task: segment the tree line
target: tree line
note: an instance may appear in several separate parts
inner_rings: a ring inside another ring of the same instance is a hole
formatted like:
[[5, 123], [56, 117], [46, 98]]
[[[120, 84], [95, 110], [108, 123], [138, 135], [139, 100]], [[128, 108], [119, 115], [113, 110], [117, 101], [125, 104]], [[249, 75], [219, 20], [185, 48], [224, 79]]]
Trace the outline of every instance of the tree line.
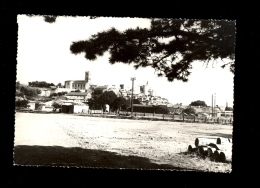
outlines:
[[51, 86], [56, 86], [52, 83], [48, 83], [44, 81], [39, 81], [41, 82], [35, 81], [31, 82], [30, 82], [27, 84], [31, 87], [34, 87], [47, 88]]
[[106, 104], [108, 104], [109, 105], [111, 110], [125, 109], [130, 106], [130, 102], [124, 98], [120, 96], [119, 97], [112, 91], [106, 91], [102, 93], [102, 92], [97, 91], [92, 93], [92, 97], [87, 101], [87, 105], [88, 104], [90, 109], [96, 110], [97, 109], [104, 109]]
[[28, 102], [27, 98], [29, 97], [29, 98], [31, 97], [38, 96], [38, 94], [41, 94], [41, 90], [39, 89], [32, 88], [24, 86], [21, 84], [19, 83], [21, 82], [16, 82], [16, 95], [17, 97], [21, 97], [24, 99], [20, 100], [16, 100], [15, 102], [15, 106], [19, 108], [24, 108], [28, 107]]
[[21, 85], [19, 82], [16, 82], [16, 96], [20, 96], [22, 97], [27, 96], [31, 97], [36, 96], [38, 96], [38, 94], [41, 94], [41, 90], [39, 89], [32, 88]]

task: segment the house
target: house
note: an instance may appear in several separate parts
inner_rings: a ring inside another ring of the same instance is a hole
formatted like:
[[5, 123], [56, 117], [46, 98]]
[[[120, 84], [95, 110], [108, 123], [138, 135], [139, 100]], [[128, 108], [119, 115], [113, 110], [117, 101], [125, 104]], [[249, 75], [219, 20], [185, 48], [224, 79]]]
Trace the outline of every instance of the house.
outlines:
[[35, 103], [37, 103], [33, 101], [29, 101], [28, 104], [27, 104], [29, 109], [34, 110], [35, 110]]
[[225, 111], [220, 115], [222, 116], [229, 117], [233, 117], [233, 111]]
[[39, 110], [49, 112], [53, 111], [53, 109], [54, 109], [52, 105], [53, 103], [53, 101], [47, 101], [49, 102], [44, 102], [46, 103], [42, 102], [38, 105], [40, 105], [38, 108]]
[[65, 101], [62, 103], [61, 112], [64, 113], [88, 113], [89, 109], [89, 106], [81, 102], [71, 102]]
[[54, 110], [53, 106], [46, 105], [45, 103], [41, 103], [39, 108], [41, 111], [52, 112]]
[[74, 102], [85, 102], [89, 99], [91, 98], [91, 93], [89, 92], [71, 92], [66, 95], [66, 96], [68, 100], [72, 100]]
[[182, 113], [182, 112], [186, 107], [187, 106], [183, 106], [182, 103], [178, 103], [180, 104], [176, 103], [178, 104], [172, 105], [172, 110], [171, 108], [172, 113], [177, 114], [178, 115]]
[[41, 92], [41, 93], [37, 95], [39, 96], [44, 96], [49, 97], [51, 93], [51, 90], [46, 88], [40, 88]]
[[222, 111], [220, 111], [220, 115], [222, 116], [229, 117], [233, 117], [233, 109], [232, 108], [228, 108], [228, 106], [224, 107], [220, 107], [216, 106]]
[[61, 88], [57, 87], [54, 91], [53, 89], [53, 93], [57, 93], [66, 92], [68, 93], [71, 92], [72, 89], [68, 88]]
[[118, 88], [114, 85], [110, 86], [108, 86], [107, 91], [113, 91], [118, 97], [120, 93], [119, 92], [119, 88]]
[[127, 97], [127, 91], [124, 89], [120, 89], [119, 92], [120, 93], [122, 97]]
[[194, 110], [195, 108], [195, 110], [198, 115], [198, 117], [220, 117], [222, 112], [220, 108], [213, 107], [213, 108], [210, 106], [205, 107], [199, 106], [191, 106]]
[[189, 106], [192, 108], [197, 112], [195, 113], [199, 116], [197, 117], [208, 117], [213, 114], [212, 113], [211, 107], [197, 106]]

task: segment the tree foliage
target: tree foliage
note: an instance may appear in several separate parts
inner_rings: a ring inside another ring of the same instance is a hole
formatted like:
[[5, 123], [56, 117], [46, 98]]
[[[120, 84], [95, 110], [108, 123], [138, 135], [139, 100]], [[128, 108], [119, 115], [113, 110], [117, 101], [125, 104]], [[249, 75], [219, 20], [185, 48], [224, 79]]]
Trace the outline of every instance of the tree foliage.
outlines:
[[44, 16], [44, 21], [48, 23], [54, 23], [56, 20], [57, 16], [55, 15], [44, 15], [43, 18]]
[[26, 100], [19, 100], [15, 101], [15, 106], [19, 108], [24, 107], [22, 108], [26, 108], [28, 104], [28, 101]]
[[107, 105], [112, 106], [114, 101], [117, 97], [117, 95], [112, 91], [106, 91], [100, 95], [98, 99], [100, 103], [102, 106], [106, 104], [109, 104]]
[[60, 105], [62, 104], [56, 103], [58, 102], [53, 102], [52, 106], [56, 109], [59, 108], [63, 107]]
[[35, 81], [31, 82], [30, 82], [27, 84], [31, 87], [36, 87], [45, 88], [49, 88], [51, 86], [56, 86], [52, 83], [48, 83], [44, 81], [39, 81], [41, 82]]
[[63, 87], [61, 83], [59, 83], [55, 86], [61, 88]]
[[104, 105], [107, 104], [111, 107], [112, 106], [113, 106], [114, 101], [117, 97], [117, 95], [112, 91], [106, 91], [103, 93], [94, 93], [93, 91], [91, 99], [87, 100], [89, 101], [87, 102], [91, 109], [100, 109], [104, 108]]
[[16, 89], [20, 89], [21, 87], [21, 85], [19, 81], [17, 81], [16, 84]]
[[233, 111], [233, 108], [231, 107], [227, 107], [226, 106], [225, 111]]
[[198, 106], [207, 107], [206, 103], [204, 101], [198, 100], [196, 101], [194, 101], [190, 103], [190, 106]]
[[35, 104], [35, 108], [36, 110], [40, 109], [41, 105], [40, 106], [40, 102], [37, 101]]
[[189, 115], [193, 114], [194, 116], [196, 114], [196, 110], [193, 108], [187, 108], [183, 110], [183, 113], [185, 113]]
[[169, 114], [170, 113], [169, 109], [165, 106], [154, 106], [155, 111], [154, 112], [158, 114]]
[[36, 96], [39, 94], [41, 94], [41, 90], [37, 89], [35, 89], [28, 87], [21, 86], [20, 91], [22, 93], [27, 96], [31, 97]]
[[214, 60], [221, 59], [223, 62], [222, 66], [223, 68], [230, 64], [230, 70], [234, 73], [235, 46], [235, 22], [230, 21], [206, 20], [200, 20], [164, 19], [153, 18], [151, 21], [151, 27], [148, 29], [144, 28], [128, 29], [123, 32], [118, 31], [114, 28], [92, 35], [88, 40], [80, 41], [76, 41], [71, 44], [70, 49], [73, 54], [85, 53], [85, 58], [89, 60], [96, 60], [97, 56], [101, 56], [106, 52], [110, 53], [109, 63], [124, 63], [129, 64], [133, 63], [135, 68], [150, 66], [157, 71], [158, 76], [166, 76], [169, 81], [178, 80], [187, 81], [192, 69], [192, 62], [197, 61], [203, 61], [208, 65], [209, 62], [214, 62]]
[[123, 109], [127, 109], [125, 108], [129, 107], [129, 103], [125, 98], [121, 97], [117, 97], [113, 102], [111, 106], [112, 109], [114, 110]]
[[121, 97], [117, 97], [117, 95], [112, 91], [105, 91], [105, 92], [100, 94], [99, 92], [95, 93], [93, 91], [92, 96], [88, 101], [87, 104], [89, 105], [90, 109], [100, 109], [104, 108], [105, 105], [108, 104], [112, 110], [117, 110], [122, 108], [125, 109], [129, 106], [129, 103], [125, 98]]
[[[160, 106], [162, 105], [154, 106], [139, 105], [137, 106], [133, 106], [133, 111], [135, 112], [148, 113], [163, 114], [169, 114], [170, 111], [169, 110], [166, 106]], [[129, 111], [131, 110], [129, 107]]]

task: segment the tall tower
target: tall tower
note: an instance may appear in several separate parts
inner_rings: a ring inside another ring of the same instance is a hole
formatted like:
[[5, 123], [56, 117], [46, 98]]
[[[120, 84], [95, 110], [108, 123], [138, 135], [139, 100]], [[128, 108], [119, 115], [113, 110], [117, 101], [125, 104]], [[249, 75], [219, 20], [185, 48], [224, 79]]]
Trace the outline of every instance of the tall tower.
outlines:
[[226, 109], [228, 107], [228, 103], [226, 98]]
[[90, 79], [91, 81], [90, 77], [90, 73], [91, 72], [87, 71], [85, 73], [85, 81], [88, 83], [90, 83]]

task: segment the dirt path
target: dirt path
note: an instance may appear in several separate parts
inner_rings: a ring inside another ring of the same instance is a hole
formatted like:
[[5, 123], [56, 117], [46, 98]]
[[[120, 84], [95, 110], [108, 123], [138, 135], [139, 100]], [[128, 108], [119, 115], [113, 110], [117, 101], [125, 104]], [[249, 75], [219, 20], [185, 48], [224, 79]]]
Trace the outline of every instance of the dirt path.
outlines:
[[136, 120], [107, 118], [87, 117], [62, 114], [43, 114], [21, 113], [17, 113], [15, 124], [15, 146], [20, 145], [27, 145], [75, 147], [96, 150], [115, 152], [124, 156], [135, 156], [148, 158], [152, 162], [158, 164], [167, 164], [183, 168], [199, 170], [223, 172], [227, 171], [231, 171], [231, 164], [223, 163], [218, 163], [207, 160], [201, 159], [195, 156], [179, 154], [186, 151], [188, 144], [193, 144], [196, 137], [201, 136], [216, 136], [232, 137], [232, 126], [228, 125], [210, 124], [184, 123], [160, 121]]

